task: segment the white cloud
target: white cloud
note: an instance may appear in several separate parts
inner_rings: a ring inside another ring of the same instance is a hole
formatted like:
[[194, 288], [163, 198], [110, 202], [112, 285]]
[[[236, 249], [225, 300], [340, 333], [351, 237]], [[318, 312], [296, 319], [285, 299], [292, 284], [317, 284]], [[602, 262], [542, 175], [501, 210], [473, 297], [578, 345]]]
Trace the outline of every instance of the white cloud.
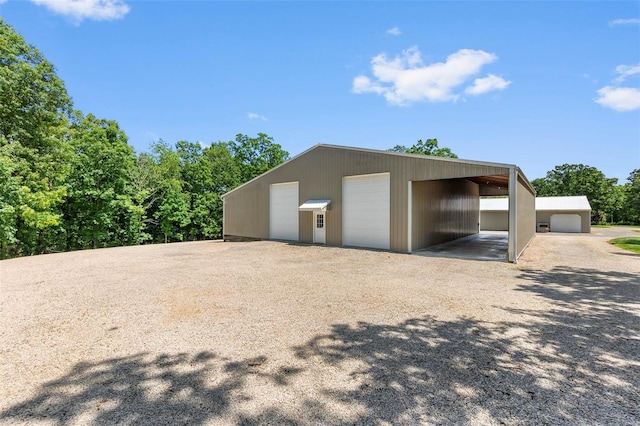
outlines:
[[506, 80], [501, 77], [491, 74], [490, 73], [487, 77], [475, 79], [473, 85], [466, 88], [465, 93], [472, 95], [478, 95], [487, 93], [494, 90], [503, 90], [507, 88], [512, 82]]
[[640, 89], [632, 87], [626, 87], [620, 86], [628, 77], [640, 74], [640, 63], [635, 65], [620, 65], [616, 67], [615, 71], [618, 76], [613, 81], [613, 85], [609, 85], [602, 88], [597, 91], [598, 97], [593, 100], [604, 107], [610, 108], [617, 111], [624, 112], [640, 109]]
[[123, 0], [30, 0], [35, 4], [43, 6], [55, 13], [70, 17], [79, 22], [85, 19], [100, 20], [111, 20], [123, 18], [131, 9]]
[[620, 75], [614, 80], [619, 83], [623, 82], [627, 77], [637, 74], [640, 74], [640, 63], [636, 65], [620, 65], [616, 67], [616, 73]]
[[632, 19], [618, 19], [610, 21], [609, 24], [610, 26], [629, 25], [640, 25], [640, 19], [634, 18], [630, 18]]
[[635, 88], [625, 87], [619, 87], [605, 86], [597, 91], [599, 97], [593, 100], [597, 103], [605, 107], [613, 109], [622, 112], [632, 111], [640, 108], [640, 90]]
[[269, 120], [264, 116], [256, 113], [250, 112], [247, 115], [247, 117], [251, 120], [261, 120], [265, 122], [266, 122]]
[[[422, 60], [421, 53], [415, 46], [403, 51], [402, 55], [390, 59], [384, 54], [380, 54], [374, 57], [371, 62], [374, 79], [362, 75], [355, 77], [353, 81], [352, 92], [357, 94], [368, 93], [373, 93], [384, 96], [389, 103], [397, 105], [403, 105], [415, 102], [427, 100], [432, 102], [455, 101], [460, 97], [456, 90], [475, 74], [479, 73], [482, 67], [497, 60], [497, 55], [479, 50], [462, 49], [448, 56], [446, 62], [441, 62], [425, 65]], [[490, 76], [496, 87], [489, 87], [490, 81], [480, 83], [486, 91], [501, 89], [494, 79]], [[509, 83], [499, 77], [492, 76], [501, 80], [502, 85]]]
[[401, 34], [401, 30], [397, 27], [393, 27], [393, 28], [387, 30], [386, 33], [394, 36], [398, 36]]
[[8, 0], [0, 0], [0, 4], [4, 3]]

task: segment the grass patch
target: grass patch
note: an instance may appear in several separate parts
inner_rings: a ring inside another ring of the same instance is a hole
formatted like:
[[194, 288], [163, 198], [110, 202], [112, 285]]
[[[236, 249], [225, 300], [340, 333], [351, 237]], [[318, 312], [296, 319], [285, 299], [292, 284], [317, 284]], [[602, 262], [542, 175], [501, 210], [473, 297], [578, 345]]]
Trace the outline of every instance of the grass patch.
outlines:
[[623, 249], [631, 251], [640, 254], [640, 237], [625, 237], [621, 238], [616, 238], [609, 241], [612, 244]]
[[627, 225], [609, 224], [599, 224], [595, 225], [591, 225], [593, 229], [594, 228], [638, 228], [638, 225]]

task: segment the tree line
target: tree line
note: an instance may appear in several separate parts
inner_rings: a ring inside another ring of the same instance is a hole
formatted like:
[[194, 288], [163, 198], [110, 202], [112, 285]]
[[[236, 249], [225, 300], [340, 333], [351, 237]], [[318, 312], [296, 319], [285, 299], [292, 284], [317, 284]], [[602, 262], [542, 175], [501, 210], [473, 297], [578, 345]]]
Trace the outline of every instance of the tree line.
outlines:
[[[542, 178], [535, 179], [531, 182], [537, 192], [537, 196], [573, 196], [582, 195], [587, 196], [592, 208], [592, 223], [597, 224], [603, 223], [640, 224], [640, 169], [632, 170], [625, 184], [618, 184], [618, 178], [608, 178], [597, 168], [580, 164], [565, 164], [557, 166]], [[398, 145], [388, 150], [394, 152], [437, 156], [452, 158], [459, 158], [447, 147], [439, 147], [437, 139], [427, 139], [424, 141], [420, 140], [410, 147]]]
[[222, 232], [222, 194], [285, 161], [290, 155], [268, 135], [260, 133], [256, 137], [240, 134], [232, 141], [214, 142], [207, 146], [187, 141], [170, 144], [161, 140], [153, 143], [148, 153], [136, 154], [118, 123], [75, 110], [63, 82], [56, 74], [55, 68], [35, 47], [30, 45], [0, 18], [0, 258], [36, 254], [45, 251], [60, 251], [134, 244], [219, 238]]
[[[214, 142], [206, 146], [196, 142], [182, 141], [172, 144], [160, 140], [151, 145], [149, 152], [136, 154], [116, 121], [104, 119], [75, 110], [63, 82], [56, 74], [55, 67], [0, 18], [0, 258], [37, 254], [46, 251], [61, 251], [149, 243], [219, 238], [222, 234], [222, 194], [278, 165], [289, 158], [289, 154], [268, 135], [260, 132], [255, 138], [239, 133], [234, 140]], [[627, 184], [621, 185], [593, 167], [564, 164], [547, 173], [546, 177], [532, 181], [540, 196], [559, 195], [587, 195], [594, 211], [593, 221], [640, 223], [640, 170], [633, 170]], [[448, 147], [439, 148], [437, 139], [427, 139], [409, 147], [397, 145], [388, 151], [458, 158]]]
[[593, 224], [613, 223], [624, 224], [640, 224], [640, 169], [632, 170], [625, 184], [618, 184], [618, 178], [608, 178], [597, 168], [581, 164], [563, 164], [546, 173], [546, 177], [535, 179], [531, 182], [537, 192], [537, 196], [567, 196], [586, 195], [592, 207], [591, 219]]

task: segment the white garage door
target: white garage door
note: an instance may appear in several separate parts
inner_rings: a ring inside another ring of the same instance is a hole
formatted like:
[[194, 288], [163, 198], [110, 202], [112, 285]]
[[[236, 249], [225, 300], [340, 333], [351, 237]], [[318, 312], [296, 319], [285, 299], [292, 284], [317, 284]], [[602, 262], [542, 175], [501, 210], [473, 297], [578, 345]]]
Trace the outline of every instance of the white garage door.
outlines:
[[342, 229], [343, 245], [373, 248], [390, 249], [390, 173], [347, 177], [343, 177], [343, 218]]
[[299, 227], [298, 221], [299, 215], [298, 209], [299, 203], [299, 199], [298, 182], [287, 182], [289, 183], [271, 184], [270, 189], [269, 220], [270, 238], [275, 239], [298, 241], [299, 237], [298, 233]]
[[552, 214], [550, 220], [550, 231], [552, 232], [581, 233], [581, 217], [576, 214]]

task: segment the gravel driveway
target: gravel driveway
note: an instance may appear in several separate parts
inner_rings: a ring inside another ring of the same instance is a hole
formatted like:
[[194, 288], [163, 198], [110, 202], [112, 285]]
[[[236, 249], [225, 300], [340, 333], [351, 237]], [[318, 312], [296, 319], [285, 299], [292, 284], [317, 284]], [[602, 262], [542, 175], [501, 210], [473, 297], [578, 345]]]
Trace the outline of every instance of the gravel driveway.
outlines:
[[640, 257], [607, 244], [611, 236], [636, 235], [631, 229], [594, 229], [591, 235], [539, 234], [517, 264], [416, 256], [373, 251], [267, 242], [234, 243], [202, 242], [119, 248], [47, 255], [0, 261], [0, 424], [367, 424], [572, 424], [640, 424]]

